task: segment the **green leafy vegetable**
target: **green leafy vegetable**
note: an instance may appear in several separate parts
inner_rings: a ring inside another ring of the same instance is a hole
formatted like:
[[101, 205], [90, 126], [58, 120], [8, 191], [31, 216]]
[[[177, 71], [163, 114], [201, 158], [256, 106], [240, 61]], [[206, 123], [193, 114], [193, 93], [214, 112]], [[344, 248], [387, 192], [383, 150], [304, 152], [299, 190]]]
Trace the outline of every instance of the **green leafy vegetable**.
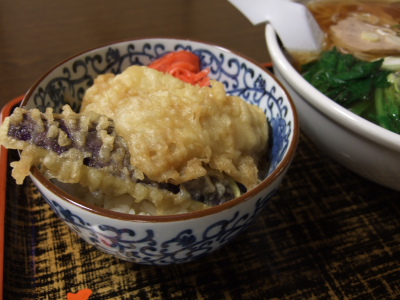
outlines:
[[348, 108], [355, 102], [359, 100], [367, 100], [373, 97], [375, 88], [385, 88], [391, 85], [386, 79], [390, 72], [386, 70], [381, 70], [383, 59], [372, 62], [368, 62], [362, 61], [349, 54], [343, 54], [336, 49], [323, 52], [319, 60], [302, 66], [302, 73], [303, 77], [319, 90], [331, 99], [345, 107]]
[[393, 73], [388, 76], [389, 82], [392, 84], [386, 88], [377, 88], [375, 92], [376, 118], [376, 122], [381, 126], [387, 129], [400, 134], [400, 73]]
[[391, 57], [371, 62], [367, 62], [360, 60], [349, 54], [343, 54], [336, 49], [322, 53], [320, 59], [316, 61], [302, 66], [302, 74], [304, 78], [329, 98], [358, 115], [383, 127], [396, 133], [400, 134], [400, 57]]

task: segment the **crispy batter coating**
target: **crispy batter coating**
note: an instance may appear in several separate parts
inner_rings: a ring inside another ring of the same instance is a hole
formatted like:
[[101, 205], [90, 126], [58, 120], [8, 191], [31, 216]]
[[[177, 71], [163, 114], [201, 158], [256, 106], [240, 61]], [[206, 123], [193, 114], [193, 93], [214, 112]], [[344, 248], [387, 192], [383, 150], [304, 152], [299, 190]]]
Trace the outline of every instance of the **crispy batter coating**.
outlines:
[[167, 74], [146, 67], [132, 66], [119, 75], [106, 74], [98, 76], [93, 86], [87, 90], [82, 107], [82, 112], [93, 111], [105, 115], [114, 120], [116, 130], [126, 141], [131, 154], [131, 164], [138, 168], [152, 180], [177, 184], [203, 176], [207, 173], [207, 167], [224, 172], [248, 188], [252, 188], [259, 182], [257, 165], [267, 146], [268, 130], [265, 114], [261, 109], [244, 101], [239, 97], [227, 95], [222, 83], [213, 81], [211, 87], [201, 87], [188, 84]]
[[[174, 193], [151, 182], [139, 180], [136, 176], [136, 167], [129, 165], [129, 154], [124, 141], [113, 131], [113, 122], [106, 117], [92, 112], [77, 114], [73, 112], [69, 106], [64, 106], [62, 114], [54, 114], [50, 107], [45, 114], [36, 109], [17, 108], [11, 116], [7, 117], [0, 127], [0, 144], [9, 149], [17, 149], [22, 150], [20, 160], [12, 162], [12, 175], [16, 180], [18, 184], [22, 184], [25, 177], [29, 175], [32, 166], [37, 166], [46, 178], [55, 179], [65, 184], [66, 190], [90, 203], [115, 210], [129, 213], [162, 215], [188, 212], [203, 209], [209, 206], [201, 202], [193, 200], [187, 192]], [[79, 189], [77, 183], [90, 190], [79, 195], [75, 194]], [[122, 211], [128, 200], [130, 204], [128, 210]]]

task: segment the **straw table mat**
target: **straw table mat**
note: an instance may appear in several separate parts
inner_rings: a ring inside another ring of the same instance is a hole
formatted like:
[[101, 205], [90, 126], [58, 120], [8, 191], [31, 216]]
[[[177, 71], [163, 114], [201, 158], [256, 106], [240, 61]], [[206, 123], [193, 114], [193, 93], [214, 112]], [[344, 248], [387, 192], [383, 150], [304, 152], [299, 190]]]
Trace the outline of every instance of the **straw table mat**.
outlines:
[[[99, 251], [84, 242], [56, 217], [29, 179], [21, 186], [17, 186], [8, 174], [5, 244], [4, 299], [67, 299], [67, 293], [89, 288], [94, 292], [89, 299], [321, 299], [400, 299], [400, 193], [374, 184], [354, 174], [321, 153], [302, 134], [296, 156], [279, 192], [249, 228], [232, 242], [211, 255], [191, 263], [161, 267], [139, 265], [122, 261]], [[17, 153], [9, 151], [10, 160], [15, 160]]]

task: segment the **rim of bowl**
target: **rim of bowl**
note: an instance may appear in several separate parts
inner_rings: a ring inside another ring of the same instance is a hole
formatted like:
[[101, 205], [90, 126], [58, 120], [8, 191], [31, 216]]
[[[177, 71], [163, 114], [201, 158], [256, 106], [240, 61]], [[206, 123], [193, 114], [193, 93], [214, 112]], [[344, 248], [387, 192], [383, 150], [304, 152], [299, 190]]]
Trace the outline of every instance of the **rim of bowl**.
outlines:
[[[278, 66], [287, 76], [285, 78], [290, 84], [296, 88], [296, 92], [300, 94], [311, 105], [326, 116], [347, 129], [361, 135], [365, 138], [376, 143], [382, 143], [388, 147], [398, 152], [400, 148], [400, 135], [395, 133], [369, 121], [359, 116], [338, 104], [323, 94], [302, 77], [299, 73], [286, 58], [278, 41], [277, 35], [271, 24], [266, 24], [265, 34], [267, 45], [271, 59], [273, 56], [273, 64]], [[307, 89], [302, 88], [308, 85]]]
[[81, 208], [89, 212], [106, 217], [128, 221], [157, 223], [188, 220], [214, 214], [233, 207], [247, 200], [273, 183], [289, 166], [294, 156], [298, 143], [300, 132], [297, 111], [293, 101], [289, 93], [273, 73], [265, 69], [261, 64], [246, 56], [238, 52], [211, 43], [193, 39], [148, 37], [148, 38], [126, 39], [101, 45], [78, 53], [63, 60], [51, 68], [46, 72], [33, 84], [25, 95], [20, 106], [24, 106], [33, 93], [33, 92], [46, 76], [61, 65], [81, 55], [104, 47], [127, 42], [131, 42], [147, 40], [194, 42], [203, 44], [207, 46], [215, 47], [219, 49], [236, 55], [254, 64], [274, 79], [276, 83], [283, 91], [287, 98], [291, 108], [293, 116], [293, 123], [292, 140], [285, 156], [272, 173], [259, 183], [256, 187], [240, 196], [225, 203], [212, 207], [197, 211], [179, 214], [167, 215], [140, 215], [124, 213], [114, 211], [90, 204], [76, 197], [71, 195], [53, 183], [42, 174], [37, 167], [33, 166], [30, 171], [32, 176], [42, 184], [47, 189], [68, 203]]

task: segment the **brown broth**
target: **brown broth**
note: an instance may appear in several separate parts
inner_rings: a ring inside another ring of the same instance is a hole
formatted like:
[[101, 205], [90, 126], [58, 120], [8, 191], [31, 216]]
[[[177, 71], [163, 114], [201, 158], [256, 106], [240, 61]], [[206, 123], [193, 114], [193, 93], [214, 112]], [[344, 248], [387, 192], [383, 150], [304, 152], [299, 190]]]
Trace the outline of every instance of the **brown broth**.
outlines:
[[378, 17], [383, 23], [395, 25], [400, 23], [400, 1], [371, 1], [326, 0], [324, 1], [315, 1], [311, 2], [307, 5], [321, 27], [326, 32], [328, 32], [330, 26], [335, 24], [340, 20], [348, 17], [352, 13], [356, 12], [370, 14]]
[[[400, 25], [400, 1], [368, 0], [361, 1], [359, 0], [318, 0], [316, 1], [309, 1], [307, 6], [316, 19], [320, 26], [327, 35], [323, 49], [326, 50], [330, 49], [335, 46], [329, 36], [329, 28], [341, 20], [346, 18], [353, 13], [363, 13], [372, 15], [377, 17], [378, 23], [377, 25], [383, 24], [392, 25]], [[294, 60], [294, 66], [298, 69], [300, 65], [309, 62], [318, 58], [318, 53], [290, 53]]]

